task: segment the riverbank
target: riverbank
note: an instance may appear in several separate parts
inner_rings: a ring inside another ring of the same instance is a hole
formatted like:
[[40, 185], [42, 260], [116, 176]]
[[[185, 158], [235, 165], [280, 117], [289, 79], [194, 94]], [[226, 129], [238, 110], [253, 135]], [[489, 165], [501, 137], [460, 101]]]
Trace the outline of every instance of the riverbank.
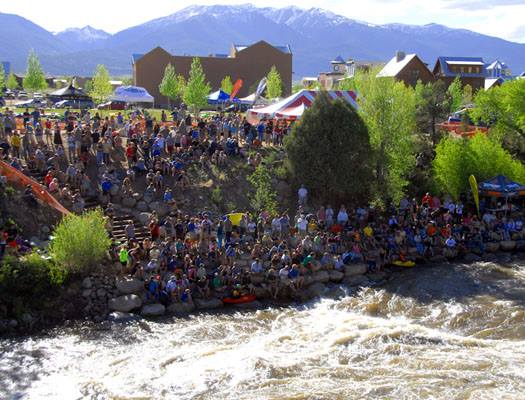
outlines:
[[[143, 281], [127, 277], [116, 277], [117, 266], [105, 266], [105, 272], [94, 273], [84, 279], [71, 282], [63, 288], [60, 296], [51, 312], [42, 315], [26, 313], [15, 319], [0, 319], [0, 335], [20, 335], [33, 334], [45, 330], [73, 324], [84, 321], [91, 321], [98, 325], [110, 322], [125, 323], [142, 319], [152, 319], [164, 316], [184, 317], [192, 314], [211, 311], [219, 312], [223, 309], [249, 309], [256, 310], [270, 307], [302, 304], [316, 298], [330, 298], [334, 299], [357, 293], [360, 289], [368, 287], [381, 287], [407, 268], [401, 267], [387, 267], [383, 271], [371, 273], [364, 264], [345, 265], [344, 271], [330, 271], [322, 270], [310, 275], [305, 276], [304, 288], [295, 293], [288, 289], [281, 291], [278, 299], [272, 299], [267, 287], [260, 282], [254, 285], [253, 291], [257, 299], [250, 303], [234, 305], [224, 304], [219, 294], [215, 293], [208, 299], [195, 298], [192, 303], [184, 302], [175, 302], [166, 306], [148, 299]], [[413, 267], [414, 274], [418, 269], [429, 268], [441, 264], [467, 264], [483, 262], [495, 262], [502, 265], [525, 260], [525, 241], [485, 242], [485, 252], [481, 254], [469, 253], [461, 259], [449, 260], [441, 255], [433, 257], [425, 263], [420, 263]]]

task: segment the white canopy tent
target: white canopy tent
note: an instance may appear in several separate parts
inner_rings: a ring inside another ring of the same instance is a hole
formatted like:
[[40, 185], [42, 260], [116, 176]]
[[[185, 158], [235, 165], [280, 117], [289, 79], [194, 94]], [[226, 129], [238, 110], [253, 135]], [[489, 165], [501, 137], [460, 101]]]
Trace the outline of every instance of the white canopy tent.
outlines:
[[146, 89], [142, 87], [130, 86], [121, 86], [116, 88], [112, 97], [112, 101], [120, 101], [128, 103], [154, 103], [154, 97], [148, 93]]

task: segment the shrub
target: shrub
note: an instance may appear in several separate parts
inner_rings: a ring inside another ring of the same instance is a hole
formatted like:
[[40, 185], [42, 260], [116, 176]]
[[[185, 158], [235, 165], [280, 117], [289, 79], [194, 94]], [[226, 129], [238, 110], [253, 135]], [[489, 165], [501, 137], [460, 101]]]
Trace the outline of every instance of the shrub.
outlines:
[[79, 216], [71, 214], [64, 218], [54, 231], [53, 235], [54, 237], [50, 245], [50, 253], [55, 261], [58, 265], [73, 273], [87, 273], [103, 260], [109, 248], [111, 242], [108, 233], [105, 228], [105, 224], [102, 211], [98, 209]]
[[272, 186], [272, 178], [267, 166], [259, 165], [252, 174], [248, 176], [248, 180], [254, 188], [255, 192], [250, 199], [252, 208], [256, 211], [267, 211], [273, 214], [277, 212], [277, 208], [276, 193]]
[[0, 303], [5, 305], [12, 316], [16, 316], [33, 309], [40, 309], [46, 302], [46, 300], [54, 298], [58, 293], [58, 289], [64, 281], [66, 277], [65, 272], [59, 268], [50, 260], [45, 259], [35, 253], [18, 259], [12, 256], [5, 256], [0, 267]]
[[223, 199], [221, 190], [219, 186], [216, 186], [211, 192], [210, 199], [211, 197], [212, 202], [218, 206], [221, 204]]

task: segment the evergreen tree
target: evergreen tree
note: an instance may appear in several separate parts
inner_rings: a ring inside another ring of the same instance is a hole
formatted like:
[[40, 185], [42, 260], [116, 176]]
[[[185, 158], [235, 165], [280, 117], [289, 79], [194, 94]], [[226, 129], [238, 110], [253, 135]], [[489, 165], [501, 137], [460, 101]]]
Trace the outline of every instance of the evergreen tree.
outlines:
[[313, 195], [323, 201], [337, 203], [350, 201], [356, 203], [368, 201], [373, 176], [371, 170], [371, 149], [367, 127], [355, 109], [344, 100], [338, 99], [333, 102], [325, 92], [320, 92], [311, 107], [304, 112], [300, 123], [295, 125], [291, 133], [285, 140], [285, 147], [289, 158], [291, 174], [298, 185], [303, 183]]
[[35, 52], [31, 50], [28, 57], [27, 68], [25, 76], [23, 80], [23, 86], [25, 90], [29, 92], [33, 92], [46, 89], [48, 85], [45, 79], [45, 76], [40, 64], [38, 57]]
[[455, 112], [462, 108], [461, 107], [463, 103], [463, 93], [462, 84], [459, 76], [457, 76], [450, 85], [447, 90], [450, 97], [450, 112]]
[[271, 69], [267, 76], [267, 80], [266, 93], [268, 98], [271, 99], [277, 98], [281, 96], [283, 89], [283, 85], [281, 77], [275, 65], [271, 67]]
[[232, 80], [230, 76], [227, 76], [222, 80], [221, 85], [221, 89], [228, 94], [232, 95], [233, 85]]
[[159, 90], [161, 94], [167, 97], [169, 101], [173, 100], [174, 101], [182, 97], [184, 90], [185, 85], [184, 82], [184, 78], [181, 76], [177, 76], [174, 68], [171, 63], [166, 66], [163, 78], [159, 86]]
[[184, 92], [183, 98], [185, 103], [193, 108], [195, 114], [197, 114], [201, 108], [207, 105], [207, 97], [211, 89], [210, 85], [207, 81], [203, 70], [199, 58], [195, 57], [192, 62], [188, 80]]
[[7, 78], [6, 87], [11, 90], [15, 90], [19, 88], [18, 82], [14, 74], [14, 73], [11, 72]]
[[413, 135], [416, 131], [416, 122], [415, 117], [416, 109], [415, 94], [413, 88], [405, 86], [403, 82], [397, 82], [392, 78], [382, 77], [378, 79], [376, 69], [369, 72], [360, 72], [354, 78], [356, 90], [359, 94], [359, 113], [367, 125], [370, 137], [370, 142], [373, 152], [366, 156], [373, 158], [375, 177], [374, 199], [385, 205], [390, 201], [398, 202], [402, 198], [404, 190], [408, 184], [408, 179], [415, 165], [414, 137]]
[[450, 106], [451, 100], [446, 88], [445, 84], [441, 79], [424, 85], [419, 81], [416, 87], [416, 113], [418, 129], [421, 132], [430, 133], [433, 145], [436, 145], [438, 141], [438, 132], [436, 128], [437, 123], [446, 119], [450, 111]]
[[463, 93], [462, 98], [463, 104], [464, 106], [471, 105], [473, 101], [473, 93], [472, 86], [468, 84], [463, 87]]
[[89, 93], [92, 98], [98, 103], [101, 103], [107, 100], [112, 93], [113, 89], [110, 83], [110, 79], [109, 72], [103, 64], [99, 64], [96, 68], [95, 72], [91, 81], [92, 85], [91, 91]]

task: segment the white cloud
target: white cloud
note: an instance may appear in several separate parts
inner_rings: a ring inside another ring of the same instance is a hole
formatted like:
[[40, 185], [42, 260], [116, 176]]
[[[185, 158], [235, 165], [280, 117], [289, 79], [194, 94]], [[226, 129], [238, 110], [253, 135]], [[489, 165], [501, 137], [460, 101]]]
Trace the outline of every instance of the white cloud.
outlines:
[[[348, 17], [377, 24], [397, 22], [412, 24], [440, 23], [451, 27], [468, 29], [516, 41], [525, 42], [525, 35], [522, 16], [525, 15], [525, 0], [519, 0], [378, 0], [304, 0], [294, 2], [290, 0], [254, 0], [251, 2], [257, 6], [282, 7], [288, 5], [298, 5], [305, 8], [320, 7]], [[70, 0], [22, 1], [2, 0], [1, 11], [13, 13], [23, 16], [51, 31], [59, 31], [72, 26], [90, 25], [112, 33], [160, 17], [173, 13], [193, 3], [210, 5], [215, 4], [243, 4], [248, 0], [199, 0], [195, 1], [167, 0], [149, 0], [146, 6], [130, 2], [99, 0], [90, 0], [89, 5], [76, 12], [72, 13]]]

